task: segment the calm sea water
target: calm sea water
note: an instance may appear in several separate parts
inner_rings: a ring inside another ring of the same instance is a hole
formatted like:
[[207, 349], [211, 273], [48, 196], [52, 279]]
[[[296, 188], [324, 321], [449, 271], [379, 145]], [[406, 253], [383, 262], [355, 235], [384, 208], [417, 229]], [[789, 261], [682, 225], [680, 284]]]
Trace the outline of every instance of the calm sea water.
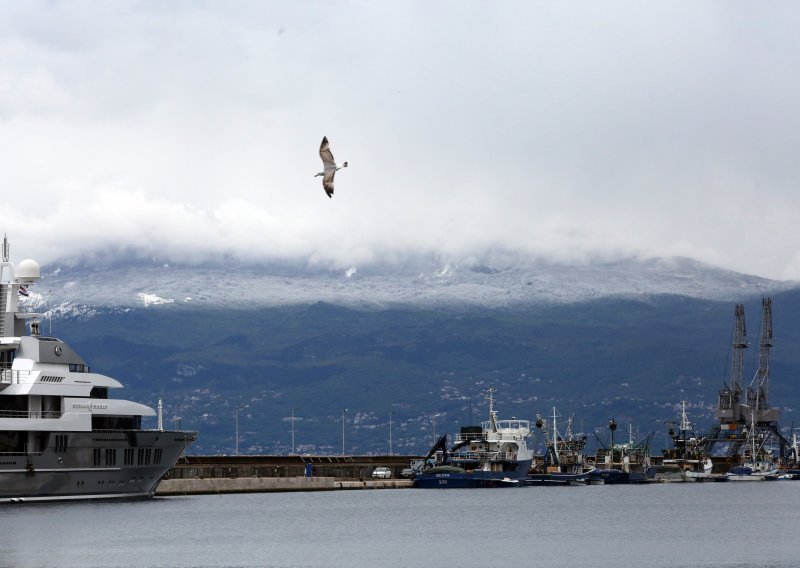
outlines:
[[9, 504], [0, 506], [0, 525], [3, 537], [0, 547], [0, 568], [55, 567], [381, 567], [578, 567], [583, 566], [638, 567], [799, 567], [800, 482], [780, 481], [755, 483], [662, 484], [643, 486], [604, 486], [470, 490], [380, 490], [158, 498], [150, 501], [41, 504]]

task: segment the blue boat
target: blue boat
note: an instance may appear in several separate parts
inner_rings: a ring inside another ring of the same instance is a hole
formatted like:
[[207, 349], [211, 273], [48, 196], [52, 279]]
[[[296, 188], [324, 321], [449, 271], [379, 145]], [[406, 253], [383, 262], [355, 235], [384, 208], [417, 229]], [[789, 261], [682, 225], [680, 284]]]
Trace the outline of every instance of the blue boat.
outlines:
[[454, 442], [453, 449], [447, 450], [447, 436], [442, 436], [431, 449], [426, 457], [426, 467], [414, 474], [414, 486], [420, 488], [486, 488], [522, 486], [531, 466], [533, 455], [527, 444], [530, 433], [530, 420], [499, 420], [493, 406], [493, 394], [496, 390], [491, 388], [486, 391], [489, 408], [489, 419], [478, 426], [462, 427]]

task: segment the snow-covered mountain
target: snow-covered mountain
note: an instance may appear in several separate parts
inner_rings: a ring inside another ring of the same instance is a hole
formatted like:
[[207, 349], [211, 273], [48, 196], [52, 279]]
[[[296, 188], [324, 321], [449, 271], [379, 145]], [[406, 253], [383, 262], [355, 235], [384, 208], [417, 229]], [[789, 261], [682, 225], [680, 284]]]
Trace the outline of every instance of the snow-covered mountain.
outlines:
[[78, 310], [83, 313], [94, 308], [141, 308], [164, 304], [191, 304], [200, 307], [236, 307], [271, 306], [323, 302], [352, 307], [389, 307], [403, 305], [426, 307], [472, 306], [503, 307], [548, 303], [572, 303], [601, 298], [633, 298], [667, 294], [703, 299], [734, 301], [800, 287], [799, 282], [777, 281], [720, 269], [685, 258], [643, 260], [635, 259], [570, 265], [535, 261], [519, 261], [488, 264], [475, 262], [447, 263], [432, 259], [418, 259], [398, 265], [371, 265], [336, 269], [307, 265], [273, 264], [259, 266], [238, 264], [190, 266], [155, 262], [101, 262], [93, 264], [43, 266], [41, 281], [32, 289], [28, 303], [32, 307], [63, 313]]
[[535, 262], [449, 263], [432, 260], [388, 266], [369, 265], [336, 269], [308, 265], [228, 266], [184, 266], [154, 262], [99, 262], [81, 265], [43, 266], [42, 277], [24, 300], [31, 311], [52, 313], [43, 331], [68, 340], [95, 369], [123, 382], [131, 398], [154, 406], [160, 396], [167, 402], [167, 416], [181, 416], [184, 426], [202, 430], [198, 451], [210, 453], [230, 452], [232, 408], [246, 406], [243, 446], [251, 453], [286, 453], [290, 449], [285, 420], [293, 407], [302, 408], [305, 451], [325, 453], [338, 446], [336, 421], [345, 407], [352, 409], [352, 451], [366, 453], [384, 451], [389, 408], [396, 408], [397, 446], [412, 455], [427, 451], [430, 443], [430, 415], [441, 416], [441, 429], [454, 432], [487, 385], [497, 385], [502, 406], [509, 415], [531, 417], [554, 406], [576, 412], [586, 424], [604, 426], [611, 417], [653, 431], [674, 417], [676, 400], [692, 400], [693, 421], [710, 425], [729, 341], [733, 302], [745, 302], [755, 338], [762, 294], [776, 298], [775, 347], [771, 399], [787, 415], [800, 404], [789, 379], [800, 372], [793, 345], [800, 344], [800, 291], [777, 294], [800, 286], [721, 270], [686, 259], [635, 260], [576, 265]]

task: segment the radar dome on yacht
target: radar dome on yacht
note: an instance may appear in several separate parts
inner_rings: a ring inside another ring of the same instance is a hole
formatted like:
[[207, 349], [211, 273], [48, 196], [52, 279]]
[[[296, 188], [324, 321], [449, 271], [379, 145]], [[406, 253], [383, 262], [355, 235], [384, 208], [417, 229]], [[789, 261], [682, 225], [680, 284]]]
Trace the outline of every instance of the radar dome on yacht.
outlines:
[[16, 267], [15, 275], [18, 281], [24, 283], [28, 283], [33, 282], [39, 279], [41, 275], [40, 265], [35, 260], [29, 259], [22, 260]]

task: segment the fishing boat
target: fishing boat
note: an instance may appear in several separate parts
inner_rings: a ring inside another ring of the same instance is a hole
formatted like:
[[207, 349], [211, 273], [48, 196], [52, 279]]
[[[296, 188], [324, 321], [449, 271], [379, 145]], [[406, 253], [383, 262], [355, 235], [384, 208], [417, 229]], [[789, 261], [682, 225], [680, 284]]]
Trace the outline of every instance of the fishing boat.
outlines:
[[778, 467], [772, 453], [766, 445], [769, 437], [757, 427], [753, 418], [751, 418], [750, 426], [745, 433], [746, 434], [747, 444], [742, 455], [742, 462], [728, 471], [726, 476], [729, 481], [770, 481], [777, 480], [779, 476]]
[[590, 484], [632, 484], [649, 482], [655, 478], [656, 469], [651, 465], [650, 446], [653, 434], [648, 435], [643, 441], [634, 441], [632, 426], [629, 426], [629, 442], [614, 444], [614, 433], [618, 426], [613, 418], [609, 423], [609, 428], [611, 432], [611, 443], [606, 447], [598, 437], [600, 444], [595, 455], [595, 468], [591, 473], [589, 478]]
[[661, 464], [657, 466], [655, 478], [660, 481], [671, 482], [688, 482], [726, 480], [723, 474], [713, 474], [713, 463], [710, 457], [705, 454], [705, 438], [696, 436], [686, 410], [686, 401], [681, 401], [681, 412], [677, 431], [671, 426], [669, 430], [669, 435], [673, 442], [674, 447], [663, 451], [663, 458]]
[[800, 480], [800, 460], [798, 460], [798, 456], [800, 456], [800, 444], [798, 444], [798, 437], [792, 426], [791, 444], [789, 447], [785, 463], [779, 467], [779, 479], [790, 480]]
[[163, 429], [160, 411], [157, 429], [142, 429], [143, 419], [157, 415], [151, 407], [133, 401], [111, 398], [111, 392], [123, 386], [115, 379], [92, 371], [87, 363], [61, 338], [40, 333], [40, 314], [22, 311], [19, 298], [34, 294], [29, 290], [40, 278], [40, 266], [28, 258], [15, 266], [9, 259], [9, 243], [4, 237], [0, 267], [0, 501], [42, 501], [76, 499], [143, 498], [152, 496], [163, 475], [170, 470], [190, 443], [196, 439], [197, 432]]
[[440, 437], [425, 457], [425, 467], [414, 474], [414, 486], [421, 488], [464, 488], [517, 487], [522, 486], [532, 463], [533, 454], [527, 444], [530, 434], [530, 421], [514, 419], [500, 420], [494, 406], [494, 387], [485, 391], [489, 410], [488, 419], [479, 426], [462, 426], [451, 449], [447, 449], [447, 435]]
[[569, 418], [563, 436], [558, 429], [556, 408], [553, 408], [552, 427], [548, 429], [548, 423], [542, 417], [537, 415], [535, 426], [545, 434], [545, 454], [541, 462], [537, 459], [525, 482], [527, 485], [546, 486], [583, 485], [588, 483], [591, 472], [594, 468], [585, 461], [584, 450], [587, 441], [585, 436], [575, 437], [572, 431], [572, 417]]

